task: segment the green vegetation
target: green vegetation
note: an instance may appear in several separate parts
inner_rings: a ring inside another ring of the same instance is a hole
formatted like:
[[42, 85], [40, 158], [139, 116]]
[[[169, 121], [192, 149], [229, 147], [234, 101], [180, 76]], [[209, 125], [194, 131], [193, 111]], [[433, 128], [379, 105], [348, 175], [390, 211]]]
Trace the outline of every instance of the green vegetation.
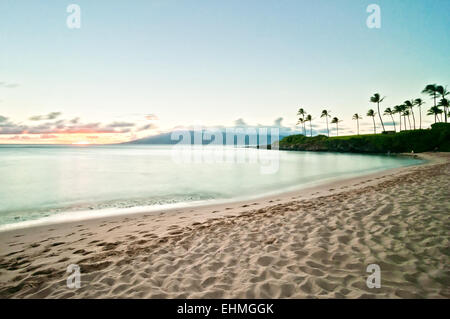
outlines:
[[283, 138], [279, 143], [280, 149], [285, 150], [314, 151], [348, 152], [369, 153], [393, 153], [412, 152], [439, 151], [450, 152], [450, 123], [434, 123], [431, 129], [403, 131], [395, 133], [387, 134], [383, 133], [379, 134], [359, 135], [332, 137], [328, 137], [324, 135], [320, 135], [312, 137], [307, 137], [303, 135], [294, 135]]

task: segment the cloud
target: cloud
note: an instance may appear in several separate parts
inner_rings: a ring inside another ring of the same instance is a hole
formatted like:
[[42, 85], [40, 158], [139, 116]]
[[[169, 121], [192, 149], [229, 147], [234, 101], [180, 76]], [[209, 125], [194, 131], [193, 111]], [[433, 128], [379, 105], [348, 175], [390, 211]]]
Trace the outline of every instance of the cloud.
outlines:
[[146, 117], [145, 118], [148, 120], [158, 120], [158, 117], [154, 114], [148, 114], [144, 116]]
[[0, 116], [0, 134], [21, 134], [26, 128], [26, 126], [10, 122], [8, 118], [4, 116]]
[[56, 118], [62, 114], [61, 112], [52, 112], [47, 115], [47, 116], [49, 120], [55, 119]]
[[149, 123], [151, 124], [147, 124], [138, 128], [137, 131], [142, 131], [152, 129], [156, 129], [157, 127], [156, 125]]
[[29, 120], [33, 121], [50, 120], [56, 119], [58, 117], [63, 113], [60, 112], [52, 112], [46, 115], [38, 115], [30, 117]]
[[53, 139], [58, 137], [56, 135], [48, 134], [41, 134], [40, 137], [42, 139]]
[[[91, 123], [81, 123], [78, 117], [71, 120], [66, 120], [62, 119], [54, 121], [50, 121], [36, 125], [24, 125], [20, 123], [14, 123], [4, 116], [0, 116], [0, 134], [65, 134], [88, 133], [98, 134], [101, 133], [127, 133], [131, 131], [130, 127], [135, 126], [135, 123], [115, 122], [108, 125], [104, 125], [99, 122]], [[43, 116], [35, 116], [33, 121], [39, 121], [44, 119], [53, 120], [62, 114], [58, 112], [53, 112]]]
[[0, 87], [9, 88], [15, 88], [19, 86], [19, 84], [15, 83], [0, 82]]
[[4, 126], [0, 125], [0, 134], [22, 134], [26, 128], [27, 127], [19, 126], [12, 125], [10, 126]]
[[234, 126], [247, 126], [247, 123], [241, 118], [238, 119], [234, 121]]
[[132, 127], [136, 125], [134, 123], [124, 122], [115, 122], [110, 124], [109, 123], [108, 127], [115, 128], [128, 127]]
[[27, 133], [32, 134], [47, 134], [52, 133], [53, 130], [52, 127], [51, 123], [44, 123], [46, 124], [41, 124], [37, 126], [33, 127], [26, 127], [24, 131]]
[[28, 136], [26, 136], [16, 135], [7, 139], [12, 140], [29, 140], [32, 138]]

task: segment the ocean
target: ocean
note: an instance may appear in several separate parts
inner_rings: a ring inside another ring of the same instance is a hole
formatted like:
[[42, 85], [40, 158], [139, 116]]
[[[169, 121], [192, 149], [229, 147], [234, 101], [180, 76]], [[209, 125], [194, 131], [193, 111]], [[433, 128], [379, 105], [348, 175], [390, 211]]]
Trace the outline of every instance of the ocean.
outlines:
[[171, 145], [124, 145], [90, 146], [0, 145], [0, 229], [6, 229], [10, 226], [19, 223], [28, 225], [57, 216], [68, 219], [76, 214], [87, 218], [110, 214], [168, 207], [189, 205], [214, 201], [230, 201], [258, 197], [311, 186], [330, 181], [357, 176], [397, 167], [418, 164], [420, 160], [394, 156], [261, 150], [245, 148], [195, 148], [177, 149]]

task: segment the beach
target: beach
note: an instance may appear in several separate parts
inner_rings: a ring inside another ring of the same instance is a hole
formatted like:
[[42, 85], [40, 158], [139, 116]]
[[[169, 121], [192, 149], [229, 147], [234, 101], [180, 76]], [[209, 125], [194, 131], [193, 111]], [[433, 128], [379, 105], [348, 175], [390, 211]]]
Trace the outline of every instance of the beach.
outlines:
[[[425, 153], [417, 155], [427, 160], [426, 164], [398, 168], [291, 192], [247, 201], [171, 209], [166, 211], [117, 216], [19, 229], [0, 233], [0, 298], [450, 298], [450, 194], [449, 190], [450, 170], [450, 153]], [[366, 281], [369, 274], [366, 269], [369, 264], [378, 264], [381, 271], [381, 288], [367, 288]], [[79, 265], [81, 274], [81, 288], [67, 288], [67, 267], [72, 264]]]

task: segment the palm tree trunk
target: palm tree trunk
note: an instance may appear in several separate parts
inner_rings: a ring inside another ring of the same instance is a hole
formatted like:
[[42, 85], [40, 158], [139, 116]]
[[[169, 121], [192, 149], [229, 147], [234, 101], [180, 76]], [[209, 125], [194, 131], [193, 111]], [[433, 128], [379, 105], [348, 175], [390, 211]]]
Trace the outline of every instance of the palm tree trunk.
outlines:
[[445, 119], [445, 123], [447, 123], [447, 108], [448, 107], [444, 106], [444, 111]]
[[303, 126], [304, 136], [306, 136], [306, 128], [304, 118], [304, 114], [302, 117], [303, 121], [302, 122]]
[[415, 118], [412, 106], [411, 109], [411, 113], [413, 118], [414, 130], [416, 129], [415, 124]]
[[379, 106], [379, 102], [377, 102], [378, 114], [379, 114], [380, 122], [381, 122], [383, 131], [385, 131], [384, 124], [382, 120], [382, 119]]
[[411, 126], [410, 117], [408, 114], [408, 118], [409, 128], [411, 131]]
[[400, 129], [400, 133], [402, 131], [401, 128], [402, 121], [401, 120], [401, 115], [399, 112], [399, 117]]
[[329, 138], [329, 133], [328, 120], [328, 116], [326, 117], [327, 131], [328, 136]]
[[374, 116], [373, 117], [374, 130], [374, 134], [376, 134], [376, 127], [375, 123]]
[[422, 119], [421, 114], [421, 108], [419, 105], [419, 112], [420, 120], [419, 129], [421, 129], [421, 123]]
[[406, 116], [404, 115], [403, 114], [404, 120], [404, 125], [406, 131], [407, 129], [406, 120]]
[[394, 125], [394, 131], [396, 131], [396, 125], [392, 114], [390, 114]]
[[357, 135], [359, 135], [359, 121], [357, 118]]

